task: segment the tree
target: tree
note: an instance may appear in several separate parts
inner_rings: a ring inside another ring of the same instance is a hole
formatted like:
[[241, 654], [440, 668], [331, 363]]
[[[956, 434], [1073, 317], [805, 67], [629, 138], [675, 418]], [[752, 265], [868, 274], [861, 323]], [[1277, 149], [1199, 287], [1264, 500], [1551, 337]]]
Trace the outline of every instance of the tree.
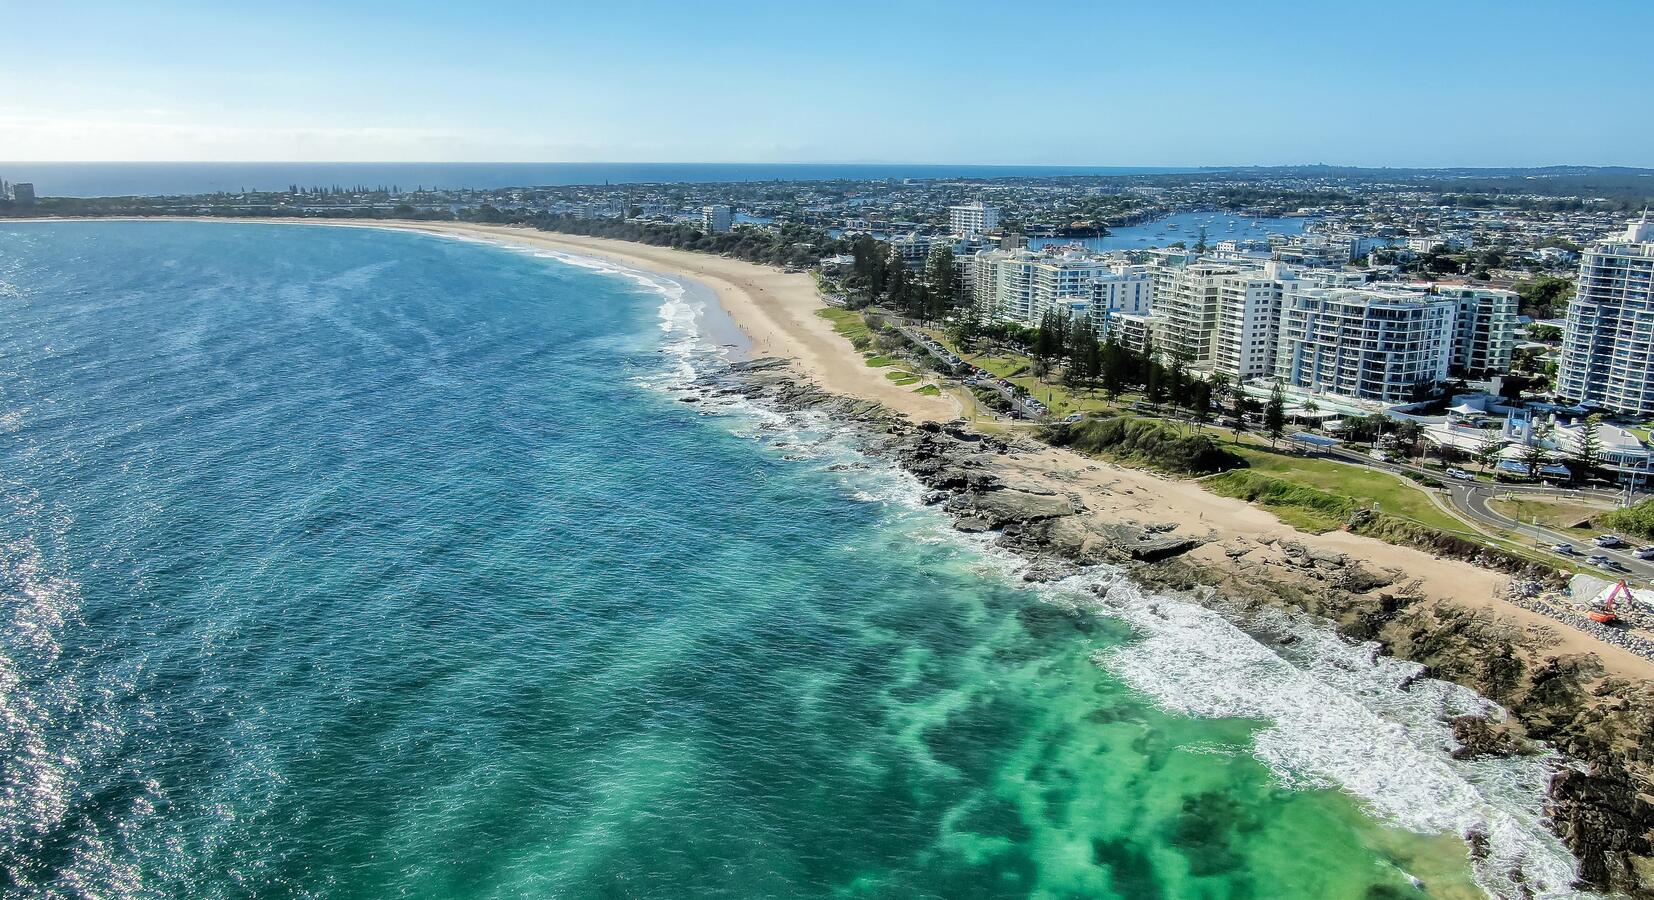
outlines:
[[1504, 442], [1500, 432], [1493, 430], [1488, 430], [1483, 432], [1478, 444], [1476, 452], [1476, 457], [1483, 472], [1487, 471], [1498, 458], [1500, 452], [1503, 448]]
[[1052, 310], [1048, 310], [1042, 315], [1035, 340], [1032, 355], [1048, 368], [1051, 361], [1063, 356], [1066, 328], [1066, 320], [1063, 315]]
[[1193, 419], [1196, 423], [1204, 424], [1211, 420], [1212, 390], [1212, 384], [1205, 380], [1195, 379], [1190, 386], [1189, 402]]
[[1224, 372], [1213, 372], [1209, 379], [1209, 387], [1211, 396], [1220, 400], [1227, 397], [1230, 387], [1229, 377]]
[[1186, 406], [1189, 398], [1188, 393], [1189, 378], [1186, 367], [1182, 360], [1174, 358], [1171, 365], [1165, 371], [1165, 381], [1168, 400], [1175, 409], [1180, 409]]
[[1144, 398], [1147, 402], [1157, 404], [1162, 402], [1166, 395], [1166, 382], [1164, 369], [1158, 362], [1151, 358], [1144, 363]]
[[901, 258], [893, 254], [885, 255], [884, 292], [894, 307], [900, 308], [907, 301], [909, 292], [908, 283], [909, 279], [905, 264]]
[[1249, 428], [1246, 417], [1254, 408], [1255, 404], [1244, 392], [1237, 390], [1232, 395], [1233, 404], [1230, 412], [1233, 422], [1233, 427], [1235, 442], [1239, 442], [1241, 434]]
[[1067, 340], [1068, 362], [1067, 380], [1071, 384], [1094, 384], [1100, 373], [1101, 365], [1100, 345], [1096, 331], [1088, 317], [1076, 316], [1071, 319]]
[[1542, 469], [1548, 462], [1547, 455], [1544, 449], [1536, 442], [1530, 442], [1524, 450], [1522, 460], [1527, 469], [1528, 477], [1533, 478], [1538, 478]]
[[1107, 342], [1102, 346], [1101, 376], [1105, 392], [1111, 402], [1117, 400], [1128, 382], [1134, 365], [1130, 352], [1119, 341], [1116, 334], [1111, 332]]
[[926, 320], [940, 320], [957, 302], [955, 258], [951, 248], [944, 246], [932, 252], [927, 261], [926, 273], [927, 301]]
[[1264, 411], [1264, 424], [1266, 432], [1270, 435], [1272, 448], [1284, 434], [1286, 425], [1284, 389], [1280, 381], [1276, 381], [1272, 389], [1271, 394]]
[[980, 316], [980, 312], [976, 306], [971, 305], [960, 309], [956, 315], [951, 331], [955, 343], [962, 352], [968, 352], [982, 332], [982, 322]]
[[1579, 429], [1577, 441], [1570, 458], [1580, 467], [1580, 477], [1588, 480], [1594, 476], [1601, 464], [1602, 445], [1599, 431], [1602, 420], [1601, 415], [1592, 415], [1587, 417]]

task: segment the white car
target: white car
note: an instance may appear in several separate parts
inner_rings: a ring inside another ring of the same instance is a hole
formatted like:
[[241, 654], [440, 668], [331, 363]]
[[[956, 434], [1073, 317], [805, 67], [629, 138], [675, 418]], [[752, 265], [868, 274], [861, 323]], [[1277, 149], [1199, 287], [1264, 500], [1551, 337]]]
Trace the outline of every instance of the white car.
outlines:
[[1610, 558], [1604, 555], [1596, 554], [1588, 557], [1586, 562], [1601, 568], [1611, 568], [1615, 565]]
[[1072, 424], [1082, 421], [1085, 416], [1081, 413], [1074, 413], [1064, 418], [1063, 422]]
[[1598, 535], [1594, 540], [1597, 546], [1607, 548], [1611, 548], [1618, 547], [1624, 544], [1624, 541], [1616, 535], [1610, 534]]
[[1633, 551], [1633, 555], [1637, 558], [1642, 559], [1654, 559], [1654, 546], [1644, 546]]
[[1458, 468], [1448, 468], [1446, 474], [1452, 478], [1462, 480], [1473, 480], [1473, 476], [1465, 470]]

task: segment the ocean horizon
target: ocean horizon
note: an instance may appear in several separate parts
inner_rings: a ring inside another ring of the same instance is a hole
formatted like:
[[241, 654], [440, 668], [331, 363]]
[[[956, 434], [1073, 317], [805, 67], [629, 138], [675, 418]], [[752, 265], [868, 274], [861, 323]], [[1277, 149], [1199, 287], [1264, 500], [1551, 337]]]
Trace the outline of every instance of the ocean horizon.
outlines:
[[286, 190], [290, 185], [446, 189], [473, 189], [637, 183], [722, 183], [752, 181], [797, 181], [897, 179], [1040, 177], [1151, 174], [1208, 171], [1200, 167], [1155, 167], [812, 163], [395, 163], [173, 162], [0, 162], [0, 179], [34, 183], [39, 196], [80, 197], [185, 195], [226, 192]]
[[[1549, 757], [1454, 761], [1445, 715], [1494, 711], [1488, 702], [1304, 620], [1274, 622], [1296, 640], [1268, 647], [1208, 607], [1146, 592], [1106, 565], [1049, 585], [1023, 582], [1022, 561], [952, 527], [910, 476], [862, 446], [856, 432], [817, 414], [780, 412], [700, 387], [739, 344], [704, 286], [581, 256], [390, 229], [264, 223], [87, 221], [0, 223], [0, 536], [0, 784], [0, 865], [10, 897], [404, 896], [1338, 898], [1475, 897], [1523, 882], [1540, 897], [1572, 896], [1573, 861], [1540, 821]], [[1486, 856], [1472, 862], [1462, 835], [1485, 835]]]

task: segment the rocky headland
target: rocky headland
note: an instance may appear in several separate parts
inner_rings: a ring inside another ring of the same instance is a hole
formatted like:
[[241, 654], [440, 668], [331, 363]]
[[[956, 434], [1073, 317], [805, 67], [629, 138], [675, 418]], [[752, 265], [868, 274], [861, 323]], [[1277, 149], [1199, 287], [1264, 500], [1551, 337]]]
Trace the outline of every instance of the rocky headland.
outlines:
[[[1354, 554], [1275, 534], [1250, 536], [1196, 522], [1105, 514], [1088, 506], [1085, 491], [1067, 489], [1062, 471], [1032, 471], [1024, 460], [1049, 448], [972, 430], [964, 422], [915, 424], [878, 403], [838, 396], [799, 378], [783, 359], [755, 359], [703, 377], [695, 386], [708, 392], [750, 398], [780, 411], [820, 413], [859, 428], [865, 451], [894, 460], [927, 487], [927, 502], [944, 508], [960, 531], [994, 533], [996, 543], [1028, 559], [1028, 580], [1056, 579], [1103, 562], [1124, 568], [1143, 586], [1206, 602], [1245, 628], [1249, 615], [1284, 610], [1329, 622], [1342, 636], [1424, 666], [1423, 674], [1463, 685], [1500, 704], [1511, 714], [1503, 722], [1470, 715], [1451, 721], [1457, 758], [1534, 752], [1541, 744], [1556, 749], [1565, 760], [1550, 784], [1547, 808], [1551, 828], [1580, 860], [1581, 887], [1654, 898], [1654, 692], [1646, 680], [1614, 672], [1558, 623], [1518, 614], [1551, 587], [1525, 572], [1504, 582], [1506, 612], [1432, 595], [1420, 577], [1400, 566], [1383, 566], [1381, 554]], [[1499, 562], [1491, 558], [1452, 564], [1485, 569]], [[1074, 461], [1090, 470], [1107, 468], [1075, 456]], [[1478, 835], [1467, 835], [1472, 854], [1478, 853]], [[1251, 632], [1269, 641], [1267, 628]]]

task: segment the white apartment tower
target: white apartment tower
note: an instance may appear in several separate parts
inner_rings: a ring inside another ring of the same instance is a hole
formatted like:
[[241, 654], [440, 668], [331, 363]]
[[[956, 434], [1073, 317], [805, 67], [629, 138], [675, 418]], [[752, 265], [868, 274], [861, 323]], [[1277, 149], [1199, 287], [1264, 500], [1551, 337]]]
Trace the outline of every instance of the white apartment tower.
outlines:
[[1454, 322], [1457, 310], [1455, 301], [1405, 292], [1291, 286], [1283, 292], [1274, 377], [1307, 390], [1387, 403], [1406, 402], [1418, 382], [1438, 383], [1446, 378], [1453, 349]]
[[1264, 270], [1244, 271], [1217, 277], [1218, 301], [1216, 331], [1210, 369], [1225, 374], [1235, 382], [1272, 375], [1275, 362], [1282, 293], [1280, 273], [1273, 265]]
[[1204, 262], [1196, 262], [1182, 266], [1157, 266], [1154, 271], [1153, 308], [1155, 323], [1154, 343], [1157, 353], [1167, 359], [1179, 359], [1191, 368], [1210, 369], [1217, 330], [1221, 278], [1242, 271], [1233, 265]]
[[1148, 315], [1152, 309], [1153, 281], [1146, 265], [1115, 264], [1110, 266], [1106, 274], [1100, 274], [1092, 280], [1090, 287], [1090, 308], [1094, 317], [1105, 311], [1137, 315]]
[[1100, 325], [1108, 310], [1146, 314], [1152, 294], [1150, 275], [1141, 267], [1129, 267], [1079, 255], [1047, 255], [1024, 250], [988, 250], [977, 253], [972, 259], [971, 291], [975, 304], [992, 318], [1036, 326], [1048, 311], [1055, 310], [1070, 314], [1083, 309]]
[[994, 230], [999, 225], [999, 209], [985, 204], [979, 201], [949, 207], [950, 224], [954, 233], [964, 235], [973, 235]]
[[729, 233], [733, 224], [733, 212], [731, 207], [727, 205], [709, 205], [702, 208], [702, 230], [709, 234]]
[[1558, 381], [1558, 394], [1569, 401], [1594, 403], [1615, 411], [1638, 415], [1654, 414], [1654, 224], [1646, 211], [1638, 221], [1631, 223], [1621, 237], [1594, 243], [1581, 254], [1578, 288], [1568, 307]]
[[1457, 307], [1452, 365], [1473, 377], [1508, 372], [1512, 359], [1519, 308], [1519, 297], [1515, 292], [1499, 289], [1454, 285], [1436, 286], [1434, 291], [1437, 295], [1454, 301]]

